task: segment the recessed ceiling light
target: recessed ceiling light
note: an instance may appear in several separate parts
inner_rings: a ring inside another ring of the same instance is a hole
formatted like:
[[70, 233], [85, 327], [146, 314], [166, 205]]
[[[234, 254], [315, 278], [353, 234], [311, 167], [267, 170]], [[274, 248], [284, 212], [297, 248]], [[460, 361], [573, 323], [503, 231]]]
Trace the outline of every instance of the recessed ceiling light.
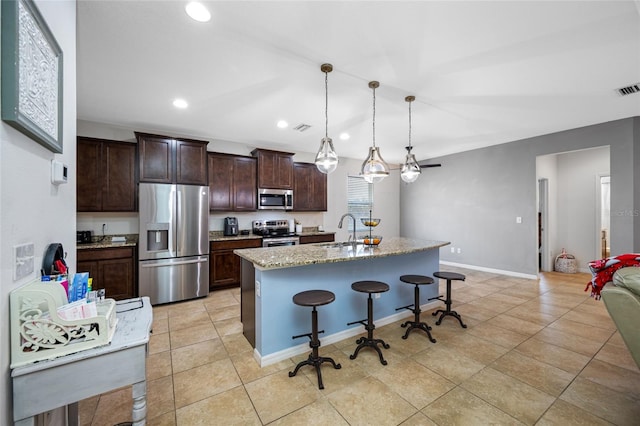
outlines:
[[348, 140], [350, 137], [351, 136], [347, 133], [341, 133], [339, 136], [340, 139], [343, 140]]
[[188, 103], [183, 99], [175, 99], [173, 102], [174, 107], [182, 109], [184, 109], [188, 107]]
[[285, 121], [285, 120], [281, 120], [277, 122], [277, 127], [283, 129], [288, 127], [288, 122]]
[[199, 2], [194, 1], [188, 3], [185, 8], [186, 13], [193, 19], [199, 22], [207, 22], [211, 20], [211, 15], [207, 8], [203, 4]]

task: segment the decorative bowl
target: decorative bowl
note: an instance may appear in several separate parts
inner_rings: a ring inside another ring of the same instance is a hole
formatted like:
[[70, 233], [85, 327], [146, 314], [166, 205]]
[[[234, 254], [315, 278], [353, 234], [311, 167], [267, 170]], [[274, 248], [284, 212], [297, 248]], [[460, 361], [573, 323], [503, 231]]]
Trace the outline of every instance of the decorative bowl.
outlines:
[[369, 226], [374, 227], [378, 225], [380, 223], [381, 219], [377, 218], [360, 218], [361, 222], [366, 226]]
[[362, 237], [363, 243], [366, 245], [373, 246], [377, 246], [382, 240], [382, 236], [373, 235], [371, 236], [367, 235]]

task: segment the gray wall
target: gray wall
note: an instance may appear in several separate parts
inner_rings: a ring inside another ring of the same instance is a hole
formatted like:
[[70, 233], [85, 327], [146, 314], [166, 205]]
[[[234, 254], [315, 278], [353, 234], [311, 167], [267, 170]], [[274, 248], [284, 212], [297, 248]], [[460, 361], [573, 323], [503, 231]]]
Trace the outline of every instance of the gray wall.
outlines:
[[[610, 145], [611, 193], [611, 253], [631, 252], [640, 249], [640, 219], [637, 214], [640, 207], [638, 189], [634, 187], [634, 177], [640, 178], [640, 156], [633, 144], [640, 147], [640, 116], [546, 135], [428, 160], [423, 163], [441, 163], [443, 167], [423, 169], [423, 174], [414, 184], [401, 184], [401, 235], [450, 241], [452, 247], [461, 249], [460, 253], [451, 253], [449, 245], [441, 249], [441, 260], [449, 262], [529, 275], [537, 274], [537, 201], [536, 156]], [[516, 224], [516, 216], [522, 217], [522, 224]]]

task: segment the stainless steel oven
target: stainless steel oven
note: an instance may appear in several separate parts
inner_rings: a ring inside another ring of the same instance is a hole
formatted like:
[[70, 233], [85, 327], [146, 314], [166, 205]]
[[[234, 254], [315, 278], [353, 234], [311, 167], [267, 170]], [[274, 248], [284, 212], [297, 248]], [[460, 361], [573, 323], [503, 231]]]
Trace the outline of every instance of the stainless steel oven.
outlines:
[[289, 224], [287, 220], [256, 220], [252, 222], [253, 233], [263, 237], [263, 247], [267, 247], [290, 246], [299, 244], [299, 236], [289, 230]]
[[300, 244], [299, 241], [299, 237], [295, 236], [290, 236], [286, 237], [263, 237], [263, 247], [291, 246]]

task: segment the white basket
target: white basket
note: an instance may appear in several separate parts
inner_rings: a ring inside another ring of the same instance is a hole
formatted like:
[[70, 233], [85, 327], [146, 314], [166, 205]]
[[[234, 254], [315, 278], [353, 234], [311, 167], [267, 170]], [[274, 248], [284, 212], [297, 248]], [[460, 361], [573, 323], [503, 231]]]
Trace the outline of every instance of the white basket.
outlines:
[[577, 273], [578, 269], [577, 266], [577, 262], [574, 256], [566, 254], [564, 258], [560, 254], [555, 260], [555, 271], [565, 273]]
[[58, 317], [57, 308], [67, 303], [66, 291], [59, 283], [34, 281], [14, 290], [10, 294], [11, 344], [11, 368], [22, 366], [33, 362], [51, 359], [110, 343], [114, 334], [117, 320], [114, 299], [107, 299], [97, 304], [98, 316], [79, 320], [65, 320]]

